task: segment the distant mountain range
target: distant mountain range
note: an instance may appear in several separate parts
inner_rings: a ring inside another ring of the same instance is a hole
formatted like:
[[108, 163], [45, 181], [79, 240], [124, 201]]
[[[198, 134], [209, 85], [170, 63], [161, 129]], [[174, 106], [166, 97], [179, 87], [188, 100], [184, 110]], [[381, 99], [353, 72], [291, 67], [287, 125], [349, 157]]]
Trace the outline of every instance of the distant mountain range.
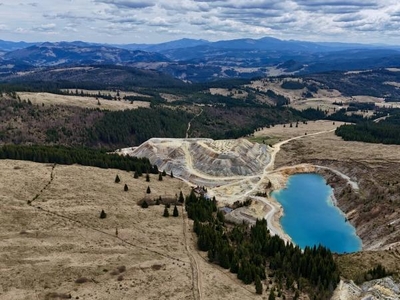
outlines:
[[400, 67], [400, 47], [393, 46], [337, 43], [320, 43], [290, 40], [281, 40], [269, 37], [259, 39], [240, 39], [211, 42], [205, 40], [183, 39], [157, 44], [130, 44], [116, 45], [89, 43], [78, 41], [73, 42], [41, 43], [10, 42], [0, 40], [0, 76], [6, 76], [15, 72], [53, 66], [113, 65], [133, 66], [138, 68], [155, 70], [166, 73], [183, 80], [192, 81], [205, 81], [223, 78], [250, 78], [255, 76], [299, 74], [338, 70], [362, 70], [371, 68], [390, 67]]

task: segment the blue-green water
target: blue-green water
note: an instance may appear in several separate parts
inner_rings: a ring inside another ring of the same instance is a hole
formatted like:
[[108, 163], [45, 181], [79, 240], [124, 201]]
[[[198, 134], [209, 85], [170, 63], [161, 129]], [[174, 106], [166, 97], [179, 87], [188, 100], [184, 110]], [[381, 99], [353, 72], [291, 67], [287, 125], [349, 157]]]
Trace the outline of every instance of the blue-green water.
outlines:
[[292, 239], [294, 243], [302, 248], [320, 244], [337, 253], [354, 252], [361, 250], [362, 244], [360, 238], [356, 235], [355, 228], [346, 220], [344, 215], [338, 208], [333, 205], [331, 200], [332, 190], [326, 183], [322, 176], [315, 174], [297, 174], [289, 177], [287, 188], [282, 190], [273, 192], [272, 195], [283, 207], [284, 215], [281, 219], [281, 223], [284, 230]]

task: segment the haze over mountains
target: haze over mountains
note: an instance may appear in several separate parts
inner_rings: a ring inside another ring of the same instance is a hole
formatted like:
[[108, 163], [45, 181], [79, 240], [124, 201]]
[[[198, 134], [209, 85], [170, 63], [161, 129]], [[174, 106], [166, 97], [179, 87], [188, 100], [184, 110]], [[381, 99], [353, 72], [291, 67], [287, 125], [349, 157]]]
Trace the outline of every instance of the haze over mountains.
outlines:
[[400, 65], [400, 46], [335, 43], [320, 43], [290, 40], [281, 40], [269, 37], [258, 39], [240, 39], [211, 42], [205, 40], [183, 39], [157, 44], [124, 44], [116, 45], [89, 43], [78, 41], [74, 42], [40, 43], [9, 42], [0, 40], [0, 75], [7, 76], [16, 72], [30, 70], [40, 67], [71, 66], [113, 64], [138, 67], [142, 69], [151, 69], [166, 73], [183, 80], [195, 82], [224, 78], [249, 78], [257, 76], [291, 74], [303, 74], [336, 70], [361, 70], [388, 67], [395, 67]]

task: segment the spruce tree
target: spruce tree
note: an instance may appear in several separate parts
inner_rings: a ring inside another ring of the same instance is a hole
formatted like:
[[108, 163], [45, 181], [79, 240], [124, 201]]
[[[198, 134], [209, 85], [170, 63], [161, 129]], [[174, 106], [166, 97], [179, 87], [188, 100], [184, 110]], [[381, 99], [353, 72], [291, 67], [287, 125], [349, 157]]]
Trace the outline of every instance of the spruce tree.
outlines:
[[134, 177], [135, 179], [139, 178], [139, 175], [137, 169], [134, 173]]
[[124, 191], [127, 192], [128, 191], [128, 187], [126, 183], [124, 186]]
[[270, 294], [269, 295], [268, 300], [275, 300], [275, 295], [274, 290], [271, 290]]
[[166, 176], [166, 171], [164, 169], [162, 172], [162, 176]]
[[177, 200], [181, 203], [184, 203], [184, 197], [182, 191], [180, 191], [179, 198], [179, 200]]
[[163, 180], [162, 174], [160, 173], [159, 172], [159, 176], [158, 180], [161, 181]]
[[169, 212], [167, 206], [165, 206], [164, 213], [163, 212], [163, 217], [169, 217]]
[[102, 219], [106, 218], [107, 215], [103, 209], [100, 214], [100, 218]]
[[171, 169], [170, 177], [173, 178], [174, 178], [174, 176], [172, 171]]
[[119, 183], [120, 181], [120, 179], [118, 175], [116, 175], [115, 179], [115, 183]]
[[149, 205], [148, 204], [146, 200], [144, 200], [141, 205], [142, 208], [148, 208]]
[[149, 186], [148, 187], [146, 191], [147, 194], [150, 194], [151, 192], [151, 190]]
[[146, 175], [146, 182], [150, 182], [150, 177], [148, 172]]
[[255, 283], [256, 293], [261, 295], [263, 292], [262, 284], [259, 276], [257, 275], [255, 278]]
[[177, 206], [176, 205], [174, 206], [173, 215], [174, 217], [178, 217], [179, 216], [179, 212]]

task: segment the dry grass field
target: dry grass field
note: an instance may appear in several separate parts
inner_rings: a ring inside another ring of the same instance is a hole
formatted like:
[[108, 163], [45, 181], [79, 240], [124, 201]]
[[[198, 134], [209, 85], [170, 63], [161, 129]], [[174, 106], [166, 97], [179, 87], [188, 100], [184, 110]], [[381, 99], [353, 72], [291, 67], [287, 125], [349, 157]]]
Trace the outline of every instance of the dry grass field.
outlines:
[[[75, 299], [262, 299], [254, 294], [254, 286], [244, 286], [229, 272], [207, 262], [204, 253], [198, 253], [195, 249], [195, 238], [192, 233], [190, 223], [180, 209], [180, 217], [162, 217], [164, 207], [160, 205], [143, 209], [135, 203], [145, 196], [147, 185], [151, 188], [150, 198], [173, 196], [181, 190], [186, 194], [190, 189], [184, 182], [166, 176], [161, 183], [156, 175], [151, 175], [151, 182], [146, 182], [144, 177], [135, 180], [131, 173], [110, 169], [101, 169], [89, 167], [40, 164], [22, 161], [1, 160], [0, 196], [0, 299], [64, 299], [70, 296]], [[108, 214], [105, 219], [98, 218], [102, 209]], [[121, 179], [120, 184], [113, 183], [117, 173]], [[130, 187], [126, 193], [123, 189], [125, 183]], [[27, 204], [28, 200], [32, 201], [31, 205]]]
[[104, 110], [116, 110], [135, 109], [141, 107], [150, 107], [150, 102], [140, 101], [134, 101], [132, 104], [128, 101], [120, 100], [122, 101], [118, 101], [99, 99], [100, 105], [98, 105], [98, 101], [93, 97], [86, 97], [67, 95], [62, 95], [47, 93], [17, 92], [18, 96], [23, 100], [30, 100], [33, 104], [46, 105], [62, 105], [75, 106], [83, 108], [99, 109]]

